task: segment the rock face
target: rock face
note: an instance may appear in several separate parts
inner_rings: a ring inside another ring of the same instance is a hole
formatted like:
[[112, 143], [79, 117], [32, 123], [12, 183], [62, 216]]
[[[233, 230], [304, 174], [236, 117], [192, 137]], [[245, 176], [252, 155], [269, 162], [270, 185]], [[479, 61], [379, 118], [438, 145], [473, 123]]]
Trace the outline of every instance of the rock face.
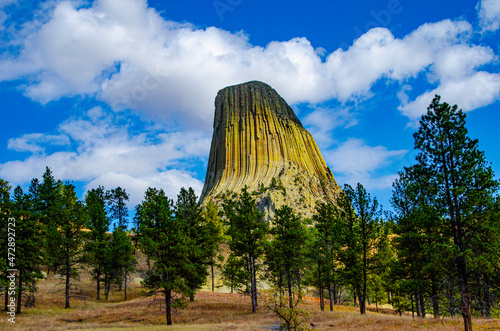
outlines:
[[286, 203], [307, 217], [311, 216], [316, 201], [336, 201], [336, 197], [340, 190], [331, 171], [327, 166], [312, 136], [302, 125], [289, 105], [268, 85], [261, 82], [253, 81], [243, 84], [227, 87], [219, 91], [215, 100], [214, 130], [205, 182], [201, 197], [202, 201], [210, 197], [216, 201], [221, 199], [223, 193], [230, 192], [239, 193], [245, 185], [256, 196], [260, 208], [267, 211], [268, 216], [272, 217], [275, 209]]

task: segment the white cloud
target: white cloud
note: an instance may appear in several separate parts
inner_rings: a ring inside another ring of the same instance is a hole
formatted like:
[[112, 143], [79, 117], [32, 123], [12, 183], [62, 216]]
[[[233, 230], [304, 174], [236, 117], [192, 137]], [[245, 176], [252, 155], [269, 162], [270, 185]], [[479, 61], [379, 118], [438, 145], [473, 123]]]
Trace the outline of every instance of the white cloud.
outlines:
[[401, 39], [395, 38], [387, 28], [375, 28], [364, 34], [346, 51], [339, 49], [322, 59], [323, 54], [313, 47], [306, 38], [296, 38], [282, 42], [271, 41], [266, 47], [252, 46], [244, 33], [232, 33], [213, 27], [201, 29], [192, 25], [165, 20], [143, 0], [98, 0], [86, 7], [78, 7], [78, 2], [58, 1], [54, 10], [21, 32], [17, 42], [20, 46], [19, 55], [5, 54], [0, 62], [0, 80], [28, 79], [25, 91], [28, 96], [43, 103], [66, 96], [83, 95], [95, 97], [106, 102], [115, 109], [130, 108], [171, 122], [173, 126], [180, 121], [191, 128], [209, 130], [213, 115], [213, 101], [218, 89], [249, 80], [261, 80], [270, 84], [291, 104], [302, 102], [317, 103], [334, 98], [344, 102], [370, 97], [372, 84], [382, 78], [404, 82], [430, 69], [429, 80], [440, 81], [445, 78], [465, 79], [473, 75], [477, 67], [493, 60], [493, 53], [490, 48], [468, 45], [472, 29], [468, 22], [446, 20], [431, 24], [425, 24]]
[[499, 29], [500, 25], [500, 2], [497, 0], [480, 0], [477, 6], [478, 14], [480, 21], [480, 25], [483, 29], [483, 31], [495, 31]]
[[391, 187], [392, 183], [397, 176], [396, 174], [377, 176], [377, 170], [390, 164], [409, 152], [405, 150], [389, 150], [383, 146], [378, 146], [372, 147], [367, 145], [360, 139], [350, 139], [333, 150], [327, 151], [324, 153], [326, 161], [331, 166], [333, 173], [336, 173], [337, 181], [347, 183], [355, 186], [358, 182], [363, 184], [366, 188], [379, 189]]
[[356, 125], [358, 121], [354, 114], [349, 111], [349, 108], [344, 107], [337, 109], [322, 108], [318, 106], [302, 120], [303, 124], [312, 135], [320, 147], [321, 148], [328, 148], [331, 144], [335, 142], [333, 136], [333, 129], [340, 127], [345, 127], [347, 128]]
[[[107, 114], [99, 108], [93, 108], [84, 116], [67, 120], [60, 125], [55, 135], [37, 133], [24, 135], [10, 140], [9, 147], [14, 150], [32, 152], [32, 155], [23, 160], [10, 161], [0, 165], [0, 177], [9, 178], [10, 182], [17, 184], [28, 183], [33, 177], [40, 177], [47, 165], [53, 170], [55, 178], [86, 182], [91, 186], [111, 184], [127, 188], [132, 195], [131, 200], [137, 203], [144, 192], [139, 191], [150, 186], [162, 188], [168, 193], [173, 194], [182, 186], [193, 186], [200, 194], [202, 184], [189, 171], [193, 164], [205, 160], [208, 154], [210, 139], [206, 135], [196, 132], [168, 132], [147, 127], [138, 134], [129, 129], [135, 123], [128, 123], [122, 119], [120, 114]], [[61, 150], [51, 153], [45, 153], [46, 148], [55, 145], [69, 145], [73, 145], [67, 150]], [[117, 182], [121, 177], [125, 182]]]
[[148, 187], [155, 187], [159, 189], [163, 189], [169, 198], [176, 200], [177, 195], [182, 187], [187, 188], [192, 187], [197, 195], [200, 196], [204, 183], [196, 179], [188, 172], [176, 170], [169, 170], [145, 176], [137, 177], [122, 173], [112, 172], [104, 173], [85, 186], [87, 190], [96, 187], [100, 185], [106, 188], [114, 188], [119, 186], [125, 188], [130, 197], [129, 206], [135, 206], [141, 203], [144, 197], [144, 194]]
[[452, 104], [456, 104], [465, 111], [470, 111], [488, 105], [492, 103], [500, 98], [500, 74], [493, 74], [481, 71], [464, 78], [456, 80], [451, 79], [445, 81], [437, 88], [421, 95], [411, 102], [404, 102], [408, 100], [406, 95], [403, 91], [399, 96], [403, 103], [399, 108], [403, 114], [412, 120], [410, 124], [415, 125], [421, 115], [427, 112], [427, 108], [436, 94], [441, 96], [442, 100]]
[[69, 145], [70, 142], [68, 136], [64, 135], [48, 135], [37, 133], [31, 134], [26, 134], [18, 138], [12, 138], [8, 140], [8, 148], [20, 152], [40, 152], [44, 150], [42, 144], [50, 143], [52, 145], [60, 146]]

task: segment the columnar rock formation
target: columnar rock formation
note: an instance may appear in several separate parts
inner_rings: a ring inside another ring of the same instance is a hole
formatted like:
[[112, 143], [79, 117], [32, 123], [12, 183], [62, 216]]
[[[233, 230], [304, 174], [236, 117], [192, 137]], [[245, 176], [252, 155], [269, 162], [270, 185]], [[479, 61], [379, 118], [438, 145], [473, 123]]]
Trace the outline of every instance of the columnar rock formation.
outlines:
[[259, 203], [272, 216], [274, 209], [285, 203], [295, 208], [306, 216], [310, 216], [317, 200], [324, 201], [335, 201], [340, 189], [325, 162], [312, 136], [302, 125], [289, 105], [268, 85], [261, 82], [254, 81], [234, 86], [226, 87], [218, 92], [215, 102], [214, 130], [206, 178], [201, 199], [212, 198], [219, 200], [222, 194], [229, 191], [239, 193], [244, 186], [248, 186], [250, 192], [256, 195]]

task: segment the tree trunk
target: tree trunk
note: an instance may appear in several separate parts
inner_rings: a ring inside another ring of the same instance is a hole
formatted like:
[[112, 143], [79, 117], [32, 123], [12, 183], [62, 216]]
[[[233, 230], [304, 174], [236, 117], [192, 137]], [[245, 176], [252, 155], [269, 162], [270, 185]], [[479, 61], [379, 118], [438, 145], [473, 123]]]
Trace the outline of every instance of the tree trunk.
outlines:
[[8, 295], [8, 286], [5, 286], [5, 306], [4, 310], [7, 311], [8, 311], [9, 296]]
[[165, 293], [166, 314], [167, 324], [168, 325], [172, 325], [171, 310], [171, 290], [168, 290], [164, 289]]
[[16, 314], [20, 314], [21, 312], [22, 301], [22, 297], [23, 275], [21, 268], [19, 271], [18, 282], [18, 288], [17, 301]]
[[431, 283], [432, 300], [433, 310], [433, 314], [434, 318], [439, 318], [440, 315], [439, 310], [439, 302], [437, 285], [434, 276]]
[[[360, 286], [357, 287], [358, 294], [359, 306], [360, 310], [360, 314], [366, 314], [366, 305], [365, 301], [366, 299], [364, 295], [366, 295], [366, 292], [363, 292], [362, 294]], [[366, 288], [363, 289], [366, 290]]]
[[280, 305], [282, 301], [283, 292], [282, 287], [283, 287], [282, 282], [282, 273], [280, 269], [278, 276], [278, 285], [279, 299]]
[[293, 305], [293, 301], [292, 284], [291, 280], [290, 269], [288, 265], [287, 268], [287, 283], [289, 299], [289, 308], [291, 309]]
[[[470, 290], [467, 277], [467, 264], [465, 255], [462, 255], [456, 259], [459, 278], [459, 284], [461, 299], [461, 313], [463, 317], [464, 323], [464, 331], [472, 331], [472, 316], [471, 297]], [[460, 253], [465, 254], [462, 249]]]
[[324, 311], [324, 290], [322, 285], [321, 283], [319, 288], [320, 304], [320, 310], [323, 311]]
[[419, 296], [420, 300], [420, 304], [421, 316], [423, 318], [427, 317], [426, 316], [425, 306], [424, 297], [423, 293], [420, 293]]
[[189, 296], [189, 301], [192, 302], [194, 301], [195, 297], [195, 293], [196, 289], [192, 288], [191, 289], [191, 294]]
[[334, 294], [331, 292], [333, 292], [331, 282], [329, 282], [328, 285], [329, 298], [330, 304], [330, 311], [333, 311], [333, 298]]
[[124, 275], [124, 298], [126, 302], [127, 299], [127, 272], [125, 272]]
[[491, 301], [492, 303], [490, 288], [488, 282], [488, 278], [486, 274], [483, 274], [482, 285], [482, 289], [484, 301], [484, 305], [481, 309], [481, 313], [483, 317], [487, 318], [491, 318]]
[[333, 287], [334, 303], [336, 305], [340, 303], [338, 302], [339, 300], [337, 293], [337, 286], [334, 282]]
[[366, 314], [366, 302], [367, 282], [367, 249], [365, 244], [364, 243], [363, 254], [363, 287], [362, 298], [360, 294], [360, 313], [362, 314]]
[[249, 256], [249, 260], [251, 277], [251, 293], [252, 309], [252, 313], [256, 313], [257, 301], [256, 281], [255, 276], [255, 272], [254, 268], [255, 268], [254, 260], [252, 256]]
[[97, 290], [97, 298], [95, 299], [100, 300], [101, 300], [100, 295], [100, 278], [101, 274], [99, 269], [96, 274]]
[[420, 293], [416, 292], [414, 295], [415, 299], [417, 315], [417, 317], [421, 317], [422, 316], [420, 304]]
[[108, 300], [110, 290], [111, 280], [108, 280], [106, 283], [106, 290], [105, 299]]
[[212, 288], [212, 292], [214, 292], [215, 285], [214, 278], [214, 265], [213, 256], [212, 259], [211, 268]]
[[353, 295], [354, 307], [358, 307], [357, 303], [356, 286], [353, 286]]
[[[66, 283], [65, 296], [66, 294], [65, 301], [65, 308], [70, 308], [69, 294], [70, 286], [70, 264], [69, 255], [66, 260]], [[67, 249], [67, 253], [69, 254], [69, 249]]]
[[412, 292], [411, 297], [411, 305], [412, 317], [414, 320], [414, 296]]
[[324, 300], [323, 287], [321, 269], [321, 265], [319, 259], [318, 260], [318, 285], [320, 300], [320, 307], [321, 311], [324, 311]]

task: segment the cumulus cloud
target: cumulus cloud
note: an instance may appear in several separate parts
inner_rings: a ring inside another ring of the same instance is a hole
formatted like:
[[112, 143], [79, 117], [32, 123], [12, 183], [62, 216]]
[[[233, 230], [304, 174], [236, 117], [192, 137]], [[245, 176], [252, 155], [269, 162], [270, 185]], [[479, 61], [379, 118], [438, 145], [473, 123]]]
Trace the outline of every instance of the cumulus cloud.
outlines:
[[[70, 119], [59, 125], [57, 134], [53, 135], [37, 133], [24, 135], [10, 140], [9, 148], [19, 151], [32, 152], [32, 155], [23, 160], [10, 161], [0, 165], [0, 176], [16, 184], [26, 183], [43, 173], [45, 166], [49, 166], [53, 171], [56, 178], [87, 182], [89, 187], [109, 184], [109, 187], [121, 186], [127, 188], [132, 195], [133, 203], [139, 202], [147, 186], [161, 187], [174, 198], [181, 186], [192, 186], [200, 194], [203, 183], [196, 179], [190, 171], [192, 163], [202, 163], [206, 158], [210, 143], [209, 137], [197, 132], [167, 132], [147, 127], [139, 133], [129, 130], [133, 123], [121, 120], [117, 114], [108, 114], [98, 107], [91, 110], [84, 116]], [[51, 153], [45, 153], [45, 148], [56, 145], [71, 145], [65, 150], [61, 150]]]
[[337, 176], [337, 181], [347, 183], [355, 186], [358, 182], [363, 184], [366, 188], [373, 189], [377, 189], [390, 188], [397, 174], [377, 176], [376, 171], [381, 168], [388, 165], [399, 158], [407, 154], [408, 150], [389, 150], [383, 146], [376, 146], [374, 147], [366, 145], [362, 139], [349, 139], [335, 149], [324, 152], [327, 163], [331, 166], [332, 170]]
[[484, 31], [495, 31], [499, 29], [500, 25], [500, 2], [496, 0], [480, 0], [477, 6], [478, 14], [480, 20], [480, 24]]
[[500, 98], [500, 74], [493, 74], [481, 71], [469, 76], [456, 80], [451, 79], [443, 81], [439, 87], [431, 91], [425, 93], [416, 98], [414, 101], [408, 102], [408, 97], [404, 92], [400, 94], [400, 99], [402, 100], [402, 104], [399, 108], [403, 114], [412, 120], [411, 125], [415, 125], [422, 114], [426, 113], [427, 108], [436, 94], [441, 96], [443, 100], [458, 105], [463, 111], [470, 111], [488, 105], [492, 103]]
[[96, 0], [90, 6], [78, 7], [79, 2], [59, 1], [47, 17], [38, 19], [43, 23], [27, 25], [29, 29], [19, 34], [19, 50], [14, 54], [5, 54], [0, 62], [0, 80], [25, 79], [25, 95], [44, 103], [66, 96], [82, 95], [96, 97], [117, 109], [127, 108], [144, 112], [157, 118], [168, 119], [173, 125], [179, 121], [190, 128], [209, 129], [213, 115], [213, 101], [218, 89], [249, 80], [261, 80], [270, 84], [291, 104], [300, 102], [319, 103], [333, 98], [343, 102], [370, 97], [373, 84], [382, 78], [398, 81], [404, 81], [430, 69], [429, 81], [440, 81], [446, 78], [465, 80], [474, 74], [476, 68], [493, 60], [493, 52], [487, 47], [469, 45], [472, 28], [468, 22], [446, 20], [431, 24], [425, 24], [401, 39], [395, 38], [387, 28], [374, 28], [363, 35], [346, 50], [339, 49], [327, 55], [317, 51], [306, 38], [296, 38], [282, 42], [273, 41], [264, 47], [253, 46], [243, 32], [232, 33], [213, 27], [202, 29], [190, 24], [165, 20], [143, 0]]
[[139, 177], [135, 177], [124, 173], [109, 172], [101, 175], [86, 185], [86, 190], [97, 187], [100, 185], [106, 188], [125, 187], [127, 192], [130, 195], [129, 206], [135, 206], [143, 202], [144, 194], [148, 187], [155, 187], [159, 189], [163, 189], [167, 196], [171, 199], [176, 200], [177, 195], [182, 187], [187, 188], [192, 187], [198, 196], [201, 193], [203, 186], [202, 182], [192, 177], [190, 173], [173, 169], [147, 175]]
[[320, 107], [316, 107], [313, 111], [306, 115], [302, 121], [307, 130], [311, 133], [315, 140], [321, 148], [329, 148], [335, 141], [333, 137], [333, 132], [336, 128], [341, 127], [349, 128], [356, 125], [359, 122], [354, 113], [350, 112], [350, 109], [346, 107], [342, 107], [337, 109], [333, 109]]

